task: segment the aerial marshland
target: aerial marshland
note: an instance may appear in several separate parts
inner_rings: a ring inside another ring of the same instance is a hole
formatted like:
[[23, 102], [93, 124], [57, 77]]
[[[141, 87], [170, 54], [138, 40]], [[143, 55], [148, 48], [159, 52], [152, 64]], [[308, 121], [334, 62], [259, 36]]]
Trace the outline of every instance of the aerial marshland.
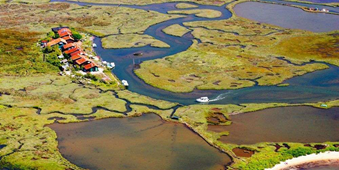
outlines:
[[[323, 6], [317, 4], [283, 1], [294, 6], [280, 6], [278, 1], [272, 0], [274, 4], [240, 1], [187, 1], [179, 3], [165, 0], [157, 1], [83, 1], [43, 2], [18, 0], [7, 2], [0, 1], [0, 20], [0, 55], [2, 68], [0, 74], [0, 168], [11, 169], [102, 169], [114, 167], [120, 169], [265, 169], [295, 157], [328, 151], [338, 151], [337, 130], [338, 85], [337, 66], [338, 33], [335, 22], [338, 18], [335, 7]], [[328, 14], [315, 14], [301, 10], [303, 4], [307, 8], [314, 5], [330, 9]], [[299, 14], [312, 20], [297, 18], [296, 22], [281, 22], [282, 18]], [[195, 99], [202, 96], [212, 96], [209, 104], [195, 104]], [[59, 32], [51, 29], [64, 29], [70, 26], [67, 42], [59, 39], [66, 38]], [[87, 68], [71, 54], [78, 52], [84, 62], [96, 69]], [[49, 47], [47, 44], [57, 40], [60, 46]], [[269, 11], [276, 9], [286, 12], [274, 15]], [[127, 89], [122, 80], [129, 81]], [[64, 49], [66, 45], [77, 50]], [[314, 20], [324, 24], [316, 26]]]

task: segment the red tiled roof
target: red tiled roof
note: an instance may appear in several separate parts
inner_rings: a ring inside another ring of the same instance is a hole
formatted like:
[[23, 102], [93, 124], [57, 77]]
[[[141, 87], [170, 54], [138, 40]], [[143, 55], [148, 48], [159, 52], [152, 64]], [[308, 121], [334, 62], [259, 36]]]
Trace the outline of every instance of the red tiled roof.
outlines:
[[60, 37], [63, 37], [68, 35], [72, 35], [72, 33], [70, 29], [68, 28], [63, 28], [59, 30], [58, 33]]
[[71, 53], [71, 56], [78, 55], [82, 52], [80, 51], [80, 50], [73, 53]]
[[64, 37], [61, 38], [67, 41], [68, 40], [75, 40], [70, 36], [66, 36]]
[[70, 54], [75, 52], [80, 50], [77, 48], [73, 48], [64, 52], [66, 54]]
[[63, 49], [67, 49], [71, 47], [72, 47], [76, 46], [72, 43], [69, 43], [65, 45], [64, 44]]
[[93, 63], [90, 63], [84, 66], [85, 71], [86, 70], [88, 70], [94, 67], [97, 67], [97, 65]]
[[82, 57], [74, 62], [76, 62], [76, 64], [81, 65], [88, 61], [86, 58]]
[[47, 46], [52, 46], [58, 44], [60, 42], [67, 43], [64, 39], [58, 38], [56, 39], [54, 39], [47, 43]]
[[83, 57], [79, 55], [74, 55], [76, 56], [72, 56], [71, 59], [72, 60], [74, 61], [79, 59]]

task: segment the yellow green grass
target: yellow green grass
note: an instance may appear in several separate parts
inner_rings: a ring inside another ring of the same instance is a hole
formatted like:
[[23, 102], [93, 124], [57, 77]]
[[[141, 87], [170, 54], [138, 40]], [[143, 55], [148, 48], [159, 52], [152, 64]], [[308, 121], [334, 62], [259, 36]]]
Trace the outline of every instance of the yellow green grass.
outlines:
[[143, 62], [140, 69], [135, 70], [135, 73], [147, 83], [155, 87], [175, 92], [189, 92], [195, 89], [235, 89], [253, 86], [256, 80], [259, 85], [276, 85], [281, 83], [285, 80], [292, 77], [302, 75], [316, 70], [328, 68], [328, 66], [321, 64], [310, 64], [303, 66], [299, 66], [290, 64], [285, 61], [280, 60], [274, 57], [266, 57], [250, 53], [251, 52], [240, 52], [242, 49], [238, 47], [228, 47], [220, 48], [217, 46], [206, 44], [197, 44], [195, 43], [186, 51], [166, 58]]
[[338, 37], [335, 33], [313, 33], [306, 31], [285, 29], [270, 25], [259, 23], [234, 16], [231, 19], [219, 21], [204, 21], [185, 23], [183, 24], [191, 28], [193, 36], [201, 41], [198, 45], [197, 41], [186, 51], [161, 59], [143, 62], [140, 69], [135, 70], [136, 74], [147, 83], [155, 87], [174, 92], [189, 92], [195, 89], [235, 89], [252, 86], [256, 83], [263, 86], [268, 85], [277, 85], [283, 83], [284, 80], [318, 70], [329, 68], [324, 64], [317, 63], [302, 65], [294, 65], [277, 57], [284, 57], [294, 63], [300, 63], [312, 60], [323, 61], [333, 64], [338, 64], [335, 44], [338, 42]]
[[167, 101], [159, 100], [154, 99], [147, 96], [145, 96], [132, 92], [131, 92], [127, 90], [122, 90], [124, 91], [117, 91], [119, 98], [128, 100], [129, 101], [132, 103], [139, 103], [151, 105], [155, 106], [161, 109], [168, 109], [173, 107], [177, 105], [177, 103], [172, 103]]
[[[143, 5], [160, 3], [171, 2], [178, 2], [178, 0], [140, 0], [128, 0], [130, 1], [122, 0], [113, 0], [115, 1], [109, 0], [70, 0], [73, 1], [87, 2], [94, 3], [104, 3], [115, 4], [119, 4], [138, 5]], [[194, 0], [183, 0], [180, 2], [192, 2], [200, 4], [211, 5], [215, 5], [219, 6], [232, 1], [232, 0]]]
[[223, 14], [219, 11], [208, 9], [193, 9], [191, 10], [178, 10], [168, 11], [169, 14], [195, 14], [195, 16], [205, 18], [217, 18], [221, 16]]
[[195, 5], [186, 3], [178, 3], [176, 6], [176, 8], [182, 9], [189, 8], [195, 8], [199, 6]]
[[176, 15], [161, 14], [161, 13], [123, 7], [88, 6], [79, 6], [74, 4], [64, 3], [47, 3], [45, 4], [4, 4], [0, 6], [1, 15], [0, 16], [1, 23], [0, 24], [0, 28], [9, 28], [24, 31], [30, 30], [36, 32], [45, 33], [49, 32], [51, 27], [55, 27], [61, 25], [68, 26], [76, 28], [80, 31], [88, 32], [98, 36], [102, 36], [110, 34], [129, 33], [142, 33], [151, 25], [181, 16]]
[[[99, 93], [99, 89], [85, 88], [78, 85], [79, 84], [72, 83], [70, 79], [65, 78], [61, 78], [51, 75], [48, 79], [53, 82], [49, 84], [28, 84], [24, 87], [25, 91], [19, 91], [11, 88], [1, 87], [2, 91], [11, 94], [0, 97], [0, 103], [3, 104], [17, 106], [34, 107], [38, 107], [42, 109], [41, 113], [44, 114], [58, 111], [58, 112], [78, 114], [88, 114], [92, 112], [92, 107], [104, 107], [108, 109], [117, 111], [122, 112], [126, 111], [125, 105], [125, 101], [115, 98], [111, 92]], [[12, 83], [6, 81], [11, 81], [10, 77], [2, 77], [2, 82], [6, 85]], [[34, 77], [30, 78], [34, 80]]]
[[334, 33], [312, 34], [305, 34], [297, 36], [290, 36], [283, 39], [273, 47], [272, 46], [271, 52], [279, 55], [286, 56], [290, 60], [296, 63], [300, 63], [305, 62], [311, 60], [321, 61], [329, 63], [334, 65], [339, 66], [339, 60], [338, 62], [339, 57], [338, 48], [337, 44], [339, 43], [339, 32], [332, 32]]
[[56, 140], [56, 133], [45, 125], [53, 123], [53, 120], [48, 120], [48, 116], [38, 116], [35, 109], [13, 108], [8, 108], [0, 105], [0, 116], [1, 120], [0, 129], [0, 145], [5, 145], [7, 146], [0, 150], [0, 157], [2, 157], [0, 164], [0, 168], [21, 169], [50, 169], [52, 166], [54, 170], [71, 169], [80, 169], [62, 157], [57, 148], [58, 143]]
[[162, 31], [166, 33], [167, 34], [175, 36], [181, 37], [185, 34], [190, 31], [190, 30], [184, 27], [179, 25], [180, 24], [176, 24], [169, 26], [163, 29]]
[[168, 48], [171, 47], [167, 44], [161, 41], [156, 39], [153, 37], [148, 35], [132, 34], [122, 34], [118, 35], [113, 35], [106, 37], [102, 39], [102, 46], [105, 48], [114, 48], [112, 49], [124, 48], [141, 47], [145, 46], [150, 45], [154, 47], [164, 48]]

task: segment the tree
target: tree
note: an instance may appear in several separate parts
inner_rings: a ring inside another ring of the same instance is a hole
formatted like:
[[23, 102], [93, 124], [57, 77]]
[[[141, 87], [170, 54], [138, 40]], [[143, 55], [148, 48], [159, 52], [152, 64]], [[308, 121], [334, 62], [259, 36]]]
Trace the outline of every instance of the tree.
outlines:
[[78, 40], [82, 39], [82, 35], [73, 28], [71, 28], [72, 36], [73, 34], [74, 39], [78, 41]]
[[78, 41], [78, 40], [82, 39], [82, 35], [78, 33], [73, 33], [72, 32], [74, 39]]
[[56, 34], [52, 31], [50, 32], [49, 33], [48, 31], [47, 36], [53, 38], [55, 35]]

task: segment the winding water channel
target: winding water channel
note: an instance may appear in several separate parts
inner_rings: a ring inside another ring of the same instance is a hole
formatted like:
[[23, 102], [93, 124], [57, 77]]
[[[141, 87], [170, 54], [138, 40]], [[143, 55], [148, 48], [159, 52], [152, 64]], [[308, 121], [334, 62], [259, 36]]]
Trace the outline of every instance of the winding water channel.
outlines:
[[[165, 34], [162, 29], [174, 24], [178, 24], [182, 26], [184, 22], [200, 21], [223, 20], [230, 18], [232, 14], [226, 8], [227, 4], [222, 6], [213, 6], [190, 3], [198, 6], [199, 9], [211, 9], [221, 11], [222, 17], [212, 19], [196, 17], [195, 15], [187, 15], [182, 18], [173, 19], [149, 27], [144, 33], [164, 42], [170, 45], [170, 48], [157, 48], [149, 46], [144, 47], [121, 49], [103, 49], [100, 37], [93, 40], [98, 46], [95, 52], [106, 61], [115, 62], [117, 67], [112, 71], [118, 78], [127, 80], [130, 84], [129, 90], [150, 97], [179, 103], [184, 105], [195, 104], [195, 99], [202, 96], [221, 99], [211, 103], [212, 104], [264, 103], [269, 102], [280, 102], [297, 103], [314, 102], [337, 99], [339, 98], [339, 67], [328, 65], [329, 69], [318, 71], [284, 81], [291, 86], [286, 87], [268, 86], [256, 86], [234, 90], [195, 90], [189, 93], [174, 93], [153, 87], [144, 82], [134, 74], [133, 60], [138, 63], [145, 61], [172, 55], [185, 51], [191, 46], [194, 38], [190, 32], [181, 37], [177, 37]], [[230, 162], [229, 156], [221, 159], [215, 151], [203, 148], [203, 154], [208, 155], [212, 159], [195, 157], [201, 153], [192, 152], [183, 153], [180, 149], [193, 145], [195, 147], [205, 147], [206, 143], [202, 144], [193, 140], [185, 141], [178, 145], [169, 143], [165, 138], [173, 137], [170, 133], [185, 131], [182, 125], [169, 124], [150, 132], [135, 133], [137, 128], [146, 129], [150, 128], [147, 124], [156, 127], [160, 120], [151, 116], [142, 116], [141, 120], [147, 122], [137, 122], [135, 118], [103, 120], [99, 122], [64, 125], [52, 125], [60, 138], [61, 151], [65, 157], [80, 166], [95, 169], [104, 169], [114, 165], [118, 169], [128, 169], [142, 165], [149, 165], [141, 156], [157, 156], [169, 161], [179, 167], [173, 167], [154, 158], [150, 158], [158, 169], [189, 169], [185, 166], [197, 166], [199, 170], [204, 166], [211, 166], [217, 169], [222, 165]], [[253, 138], [249, 138], [249, 141], [243, 140], [243, 136], [231, 136], [239, 132], [231, 132], [230, 138], [225, 137], [225, 142], [245, 144], [267, 141], [283, 141], [302, 142], [331, 140], [339, 141], [334, 134], [325, 135], [326, 131], [339, 128], [334, 124], [338, 121], [338, 117], [325, 116], [324, 121], [331, 121], [331, 124], [322, 123], [326, 128], [320, 128], [319, 134], [326, 136], [314, 137], [312, 133], [305, 134], [304, 138], [298, 138], [299, 133], [294, 134], [291, 138], [287, 139], [290, 134], [285, 122], [280, 122], [285, 125], [275, 133], [270, 133], [271, 137], [266, 135], [260, 136], [245, 128], [255, 126], [267, 130], [266, 123], [274, 120], [278, 122], [277, 117], [285, 115], [274, 116], [275, 110], [267, 110], [252, 116], [261, 118], [261, 126], [256, 126], [254, 121], [245, 127], [242, 134], [254, 134]], [[164, 13], [171, 10], [176, 10], [175, 3], [156, 4], [140, 6], [130, 5], [121, 5], [121, 6], [147, 10], [152, 10]], [[295, 113], [292, 117], [287, 116], [293, 125], [312, 126], [318, 123], [311, 121], [323, 116], [318, 111], [314, 111], [313, 118], [303, 124], [293, 119], [296, 117], [302, 120], [306, 113], [299, 114]], [[128, 149], [126, 141], [131, 142], [133, 149], [145, 148], [140, 153], [140, 158], [126, 151], [118, 150], [113, 145]], [[314, 14], [290, 7], [283, 7], [289, 10], [293, 10], [294, 15], [302, 14], [308, 20], [314, 22]], [[324, 6], [277, 0], [262, 0], [283, 4], [301, 5], [311, 7], [325, 8]], [[81, 5], [94, 5], [117, 6], [110, 4], [98, 4], [75, 2], [69, 2]], [[339, 20], [339, 15], [321, 14], [318, 20], [328, 16]], [[190, 160], [206, 160], [201, 164], [187, 164]], [[329, 31], [326, 26], [312, 31], [322, 32]], [[181, 156], [186, 162], [178, 163], [174, 156]], [[339, 8], [327, 7], [331, 12], [339, 13]], [[244, 116], [234, 116], [235, 121], [245, 120]], [[170, 148], [173, 152], [160, 153], [164, 150], [163, 146]], [[179, 139], [183, 140], [190, 139], [199, 140], [188, 135]], [[288, 28], [288, 22], [282, 22], [280, 26]], [[101, 158], [103, 154], [107, 156], [103, 161], [95, 158]], [[274, 4], [271, 10], [282, 7]], [[134, 56], [133, 53], [143, 53], [143, 56]], [[137, 164], [128, 164], [132, 158]], [[153, 134], [165, 134], [159, 138]], [[158, 144], [165, 144], [161, 147], [153, 148]], [[63, 3], [66, 0], [51, 0]], [[260, 21], [260, 16], [251, 19]], [[141, 140], [142, 146], [138, 142], [132, 140]], [[334, 29], [339, 29], [339, 25], [335, 25]], [[116, 164], [108, 164], [109, 160]], [[153, 140], [146, 141], [150, 136]], [[236, 123], [232, 128], [238, 128]], [[332, 23], [331, 19], [325, 22]], [[308, 110], [302, 107], [303, 112]], [[151, 149], [160, 149], [155, 152]], [[278, 133], [284, 133], [280, 137]], [[119, 139], [119, 135], [125, 137]], [[270, 23], [270, 20], [265, 20], [266, 22]], [[304, 131], [299, 131], [302, 135]], [[144, 167], [138, 168], [149, 169]], [[75, 153], [73, 149], [77, 149]], [[266, 113], [272, 116], [265, 115]], [[195, 149], [200, 152], [200, 149]]]
[[[222, 6], [218, 6], [202, 5], [191, 3], [198, 6], [199, 9], [210, 9], [217, 10], [222, 12], [222, 16], [218, 18], [203, 18], [192, 15], [186, 15], [186, 17], [169, 20], [149, 27], [144, 33], [149, 35], [170, 45], [170, 48], [157, 48], [149, 46], [144, 47], [120, 49], [106, 49], [102, 48], [101, 38], [97, 38], [93, 41], [98, 45], [95, 52], [106, 61], [115, 62], [117, 66], [113, 71], [118, 78], [127, 80], [130, 85], [128, 90], [154, 98], [175, 102], [185, 105], [194, 104], [196, 98], [203, 96], [208, 96], [211, 98], [217, 98], [222, 99], [211, 103], [212, 104], [247, 103], [274, 102], [283, 102], [296, 103], [311, 102], [335, 99], [339, 98], [339, 75], [337, 75], [339, 68], [334, 66], [329, 65], [330, 69], [319, 71], [302, 76], [293, 78], [284, 82], [290, 84], [290, 87], [265, 86], [257, 86], [235, 90], [195, 90], [189, 93], [175, 93], [159, 89], [148, 85], [135, 75], [133, 71], [133, 58], [136, 63], [172, 55], [182, 52], [188, 49], [192, 44], [193, 37], [190, 32], [182, 37], [177, 37], [166, 34], [161, 30], [168, 26], [179, 23], [182, 27], [184, 22], [200, 21], [223, 20], [230, 18], [233, 15], [225, 8], [227, 4]], [[177, 3], [162, 3], [142, 6], [130, 5], [122, 5], [122, 6], [140, 9], [157, 11], [163, 13], [167, 13], [167, 11], [174, 10]], [[302, 14], [307, 21], [315, 22], [328, 16], [333, 17], [339, 20], [339, 15], [321, 14], [320, 18], [314, 19], [314, 14], [305, 12], [300, 9], [289, 7], [283, 7], [294, 11], [294, 15]], [[305, 4], [294, 2], [289, 2], [277, 0], [270, 0], [270, 2], [281, 3], [287, 3], [295, 5], [313, 6], [322, 7], [319, 5]], [[98, 4], [75, 2], [70, 2], [80, 5], [99, 5], [118, 6], [110, 4]], [[317, 32], [328, 31], [327, 27], [317, 28]], [[327, 19], [333, 29], [339, 29], [339, 25], [333, 26], [332, 21]], [[132, 55], [137, 52], [144, 53], [142, 57]], [[281, 8], [281, 5], [272, 5], [272, 11], [276, 8]], [[330, 7], [332, 11], [339, 11], [339, 8]], [[288, 29], [288, 22], [284, 22], [285, 25]], [[258, 14], [262, 11], [257, 10]], [[65, 1], [63, 0], [54, 0], [57, 1]], [[276, 15], [282, 15], [277, 13]]]

